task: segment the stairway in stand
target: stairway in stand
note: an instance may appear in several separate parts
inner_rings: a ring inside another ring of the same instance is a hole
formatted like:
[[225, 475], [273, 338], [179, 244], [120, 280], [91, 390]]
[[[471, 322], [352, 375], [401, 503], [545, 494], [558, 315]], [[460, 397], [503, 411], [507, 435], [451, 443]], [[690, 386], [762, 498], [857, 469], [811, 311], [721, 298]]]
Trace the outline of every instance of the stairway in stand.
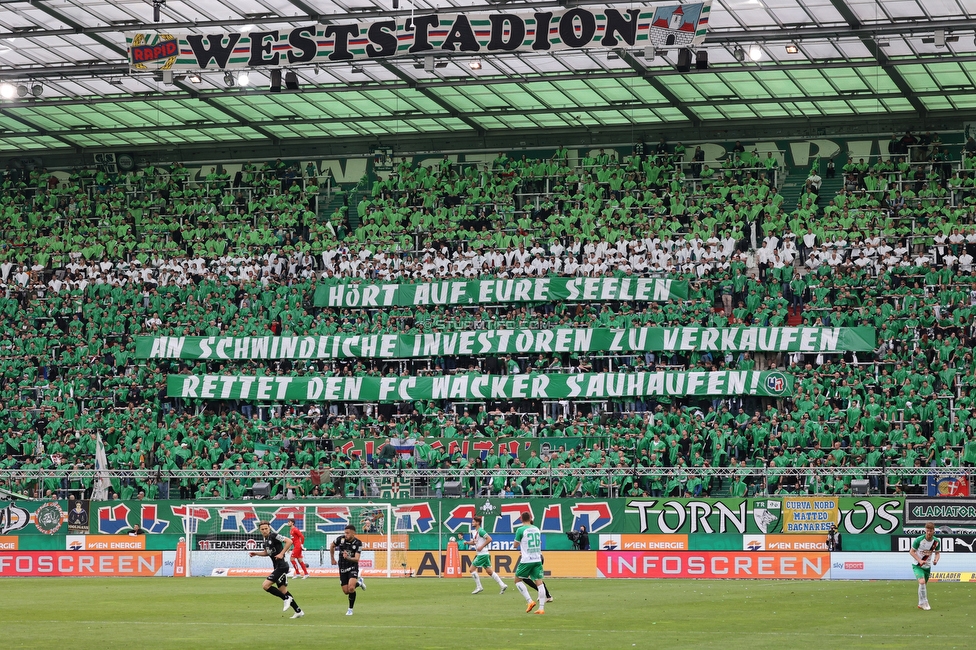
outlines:
[[791, 305], [788, 309], [789, 316], [787, 322], [788, 326], [793, 327], [799, 326], [802, 322], [803, 313], [801, 309], [794, 309]]

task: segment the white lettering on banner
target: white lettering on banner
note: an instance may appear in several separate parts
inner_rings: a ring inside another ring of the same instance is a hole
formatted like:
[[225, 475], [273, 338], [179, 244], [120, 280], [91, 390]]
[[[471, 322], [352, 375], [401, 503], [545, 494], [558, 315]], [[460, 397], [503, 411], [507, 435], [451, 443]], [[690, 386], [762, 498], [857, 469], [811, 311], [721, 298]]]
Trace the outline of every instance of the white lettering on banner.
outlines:
[[620, 344], [624, 337], [625, 331], [623, 330], [616, 330], [613, 334], [613, 338], [610, 347], [610, 351], [619, 351], [623, 350], [623, 346]]
[[452, 378], [448, 376], [437, 376], [432, 378], [432, 399], [444, 399], [448, 397], [450, 380]]
[[184, 378], [181, 392], [182, 396], [189, 398], [194, 398], [198, 397], [196, 390], [200, 383], [200, 378], [195, 375], [190, 375]]
[[408, 391], [416, 387], [416, 377], [410, 377], [405, 380], [400, 382], [399, 393], [400, 399], [407, 402], [413, 399]]
[[363, 377], [353, 377], [351, 378], [346, 378], [344, 385], [344, 390], [343, 399], [347, 401], [356, 401], [360, 399], [361, 391], [362, 391]]
[[744, 333], [740, 338], [740, 349], [746, 351], [754, 351], [757, 349], [758, 333], [758, 328], [747, 328]]
[[201, 398], [208, 399], [214, 399], [214, 391], [216, 388], [216, 376], [210, 375], [204, 375], [201, 393]]
[[719, 394], [722, 390], [724, 384], [723, 380], [726, 376], [713, 373], [708, 376], [707, 392], [710, 394]]
[[251, 387], [256, 377], [243, 376], [238, 379], [241, 385], [239, 393], [242, 399], [247, 399], [250, 395], [251, 391]]
[[384, 377], [380, 379], [379, 398], [382, 401], [387, 401], [397, 386], [397, 379], [392, 377]]
[[739, 503], [737, 511], [722, 501], [718, 501], [713, 504], [707, 501], [695, 501], [685, 502], [669, 500], [664, 502], [653, 500], [629, 500], [625, 511], [638, 513], [639, 533], [645, 533], [651, 530], [651, 517], [657, 514], [657, 529], [662, 532], [671, 534], [679, 532], [686, 523], [691, 527], [688, 532], [695, 533], [703, 531], [710, 533], [715, 531], [708, 519], [718, 514], [718, 532], [722, 534], [731, 533], [746, 534], [747, 504], [744, 500]]
[[665, 328], [663, 335], [664, 343], [663, 347], [665, 351], [671, 351], [676, 349], [682, 330], [678, 328]]
[[[560, 328], [552, 330], [498, 330], [411, 334], [257, 337], [188, 337], [179, 347], [181, 358], [194, 359], [220, 358], [225, 359], [380, 357], [436, 356], [441, 354], [532, 353], [603, 351], [685, 350], [718, 351], [770, 351], [835, 352], [841, 350], [874, 350], [874, 333], [869, 327], [858, 331], [842, 328], [652, 328]], [[156, 358], [166, 355], [166, 337], [137, 337], [137, 358]]]
[[170, 337], [169, 341], [167, 345], [166, 356], [172, 358], [179, 358], [185, 341], [185, 337]]
[[572, 375], [567, 378], [568, 396], [570, 398], [578, 397], [581, 393], [580, 385], [584, 378], [579, 375]]
[[819, 346], [815, 346], [814, 350], [836, 351], [838, 348], [841, 332], [840, 328], [829, 328], [825, 329], [819, 330], [820, 337]]
[[586, 329], [584, 330], [577, 330], [577, 341], [576, 350], [580, 351], [585, 350], [590, 350], [592, 343], [593, 330]]
[[238, 378], [230, 376], [224, 376], [219, 378], [222, 385], [220, 391], [220, 399], [229, 399], [232, 391], [234, 388], [234, 384]]
[[297, 346], [297, 341], [296, 337], [280, 337], [281, 356], [284, 358], [289, 358], [294, 357]]
[[[306, 400], [311, 401], [318, 401], [323, 392], [324, 386], [324, 382], [322, 378], [314, 377], [308, 381], [306, 388]], [[381, 381], [381, 394], [383, 389]]]
[[[782, 374], [747, 371], [692, 372], [660, 372], [557, 374], [551, 375], [533, 372], [510, 375], [439, 375], [428, 377], [356, 377], [209, 375], [170, 375], [167, 379], [167, 395], [195, 399], [234, 399], [270, 401], [305, 400], [346, 401], [387, 401], [410, 398], [434, 400], [475, 397], [487, 387], [488, 395], [479, 396], [502, 399], [523, 397], [537, 393], [539, 398], [563, 399], [583, 396], [594, 399], [637, 397], [648, 395], [716, 395], [741, 394], [790, 395], [791, 377]], [[759, 391], [760, 379], [768, 377], [775, 386]], [[455, 340], [461, 340], [461, 334], [455, 334]]]
[[449, 397], [452, 399], [463, 399], [467, 397], [467, 393], [469, 376], [452, 377], [452, 388]]
[[550, 382], [548, 377], [544, 375], [535, 375], [532, 379], [532, 386], [531, 390], [533, 399], [540, 399], [548, 397], [546, 390]]
[[550, 279], [547, 278], [534, 281], [533, 285], [534, 289], [533, 297], [533, 301], [543, 301], [548, 299], [548, 294], [550, 282]]
[[660, 280], [653, 283], [654, 291], [654, 301], [667, 301], [671, 294], [672, 280]]
[[716, 343], [719, 337], [719, 333], [717, 329], [711, 328], [707, 328], [701, 331], [701, 342], [698, 348], [705, 351], [715, 351], [719, 349]]

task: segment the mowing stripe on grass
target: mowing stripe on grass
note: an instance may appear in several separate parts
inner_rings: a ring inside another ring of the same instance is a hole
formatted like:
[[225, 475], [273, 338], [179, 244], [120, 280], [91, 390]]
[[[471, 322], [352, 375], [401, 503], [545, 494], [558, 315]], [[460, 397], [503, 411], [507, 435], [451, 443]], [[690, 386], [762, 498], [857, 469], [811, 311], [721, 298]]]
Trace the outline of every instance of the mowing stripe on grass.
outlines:
[[[809, 632], [766, 632], [749, 632], [753, 636], [786, 637], [797, 637], [886, 638], [972, 639], [972, 635], [892, 634], [876, 634]], [[274, 623], [257, 623], [239, 622], [231, 623], [209, 622], [143, 621], [79, 620], [71, 620], [70, 624], [89, 625], [129, 625], [170, 626], [243, 627], [271, 627], [279, 629], [282, 624]], [[429, 630], [437, 627], [428, 625], [375, 625], [330, 624], [304, 622], [295, 624], [303, 627], [315, 627], [341, 629], [358, 628], [362, 629], [417, 630]], [[475, 627], [465, 626], [465, 630], [491, 632], [524, 632], [526, 628], [505, 628], [497, 626], [485, 627]], [[682, 636], [700, 635], [714, 636], [713, 632], [702, 630], [682, 630]], [[637, 630], [617, 630], [600, 628], [598, 633], [634, 634]], [[592, 633], [593, 629], [576, 629], [559, 627], [560, 632]], [[37, 620], [30, 623], [64, 623], [67, 621]], [[669, 634], [673, 633], [663, 626], [659, 632]], [[439, 629], [454, 629], [453, 625]], [[524, 617], [528, 620], [538, 620], [533, 618]], [[641, 630], [646, 633], [651, 630]]]

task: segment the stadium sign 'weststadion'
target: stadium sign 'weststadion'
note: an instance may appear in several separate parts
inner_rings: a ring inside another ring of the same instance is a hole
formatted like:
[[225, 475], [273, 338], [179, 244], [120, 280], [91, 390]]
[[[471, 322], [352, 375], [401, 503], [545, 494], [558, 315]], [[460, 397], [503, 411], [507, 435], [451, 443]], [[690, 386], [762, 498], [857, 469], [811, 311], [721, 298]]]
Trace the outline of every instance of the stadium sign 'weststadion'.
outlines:
[[660, 46], [694, 47], [705, 39], [711, 1], [693, 4], [589, 9], [579, 7], [549, 11], [448, 14], [442, 13], [419, 13], [344, 24], [312, 25], [280, 30], [194, 34], [127, 33], [128, 58], [133, 70], [192, 70], [273, 67], [448, 53], [491, 54], [569, 50], [573, 49]]

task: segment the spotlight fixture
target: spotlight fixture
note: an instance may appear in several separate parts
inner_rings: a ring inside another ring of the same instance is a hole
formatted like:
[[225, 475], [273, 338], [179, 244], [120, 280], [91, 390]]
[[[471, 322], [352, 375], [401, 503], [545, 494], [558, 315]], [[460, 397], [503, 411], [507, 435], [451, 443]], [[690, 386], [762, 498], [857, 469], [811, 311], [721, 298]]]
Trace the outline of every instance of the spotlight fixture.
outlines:
[[249, 77], [247, 71], [243, 71], [238, 74], [236, 80], [238, 86], [242, 86], [243, 87], [249, 85]]
[[198, 84], [202, 82], [201, 76], [197, 73], [191, 73], [187, 75], [187, 79], [192, 83]]
[[40, 84], [33, 84], [30, 90], [32, 96], [37, 97], [42, 96], [43, 90], [43, 86]]
[[235, 79], [232, 73], [228, 71], [224, 75], [224, 82], [226, 86], [231, 87], [235, 86]]
[[761, 59], [763, 55], [763, 51], [760, 45], [754, 43], [750, 48], [748, 53], [749, 57], [752, 61], [757, 62]]
[[615, 51], [612, 50], [607, 53], [607, 60], [616, 60], [620, 58], [619, 54]]
[[18, 97], [26, 97], [29, 92], [28, 87], [22, 84], [18, 84], [16, 88]]
[[414, 69], [423, 70], [425, 67], [424, 61], [416, 60], [415, 60], [413, 64]]
[[351, 68], [351, 72], [357, 74], [359, 74], [364, 73], [364, 69], [362, 66], [358, 65], [353, 65]]
[[280, 93], [282, 89], [282, 71], [279, 69], [272, 69], [270, 72], [270, 84], [269, 91], [273, 93]]
[[787, 45], [785, 49], [787, 54], [795, 55], [799, 53], [799, 49], [797, 45], [793, 43]]
[[435, 68], [445, 68], [448, 66], [448, 62], [445, 60], [443, 61], [436, 61], [434, 65]]
[[297, 73], [293, 71], [289, 71], [285, 73], [285, 86], [287, 90], [295, 91], [299, 90], [299, 83]]
[[12, 99], [17, 93], [16, 87], [11, 84], [7, 83], [2, 83], [0, 86], [0, 97], [7, 99]]
[[745, 60], [746, 55], [744, 50], [740, 47], [736, 47], [733, 52], [733, 55], [736, 61], [741, 62]]
[[166, 0], [153, 0], [152, 4], [153, 6], [153, 21], [158, 24], [161, 20], [161, 7], [166, 4]]
[[482, 69], [482, 65], [480, 60], [478, 59], [474, 59], [468, 63], [469, 68], [472, 70], [478, 70]]

